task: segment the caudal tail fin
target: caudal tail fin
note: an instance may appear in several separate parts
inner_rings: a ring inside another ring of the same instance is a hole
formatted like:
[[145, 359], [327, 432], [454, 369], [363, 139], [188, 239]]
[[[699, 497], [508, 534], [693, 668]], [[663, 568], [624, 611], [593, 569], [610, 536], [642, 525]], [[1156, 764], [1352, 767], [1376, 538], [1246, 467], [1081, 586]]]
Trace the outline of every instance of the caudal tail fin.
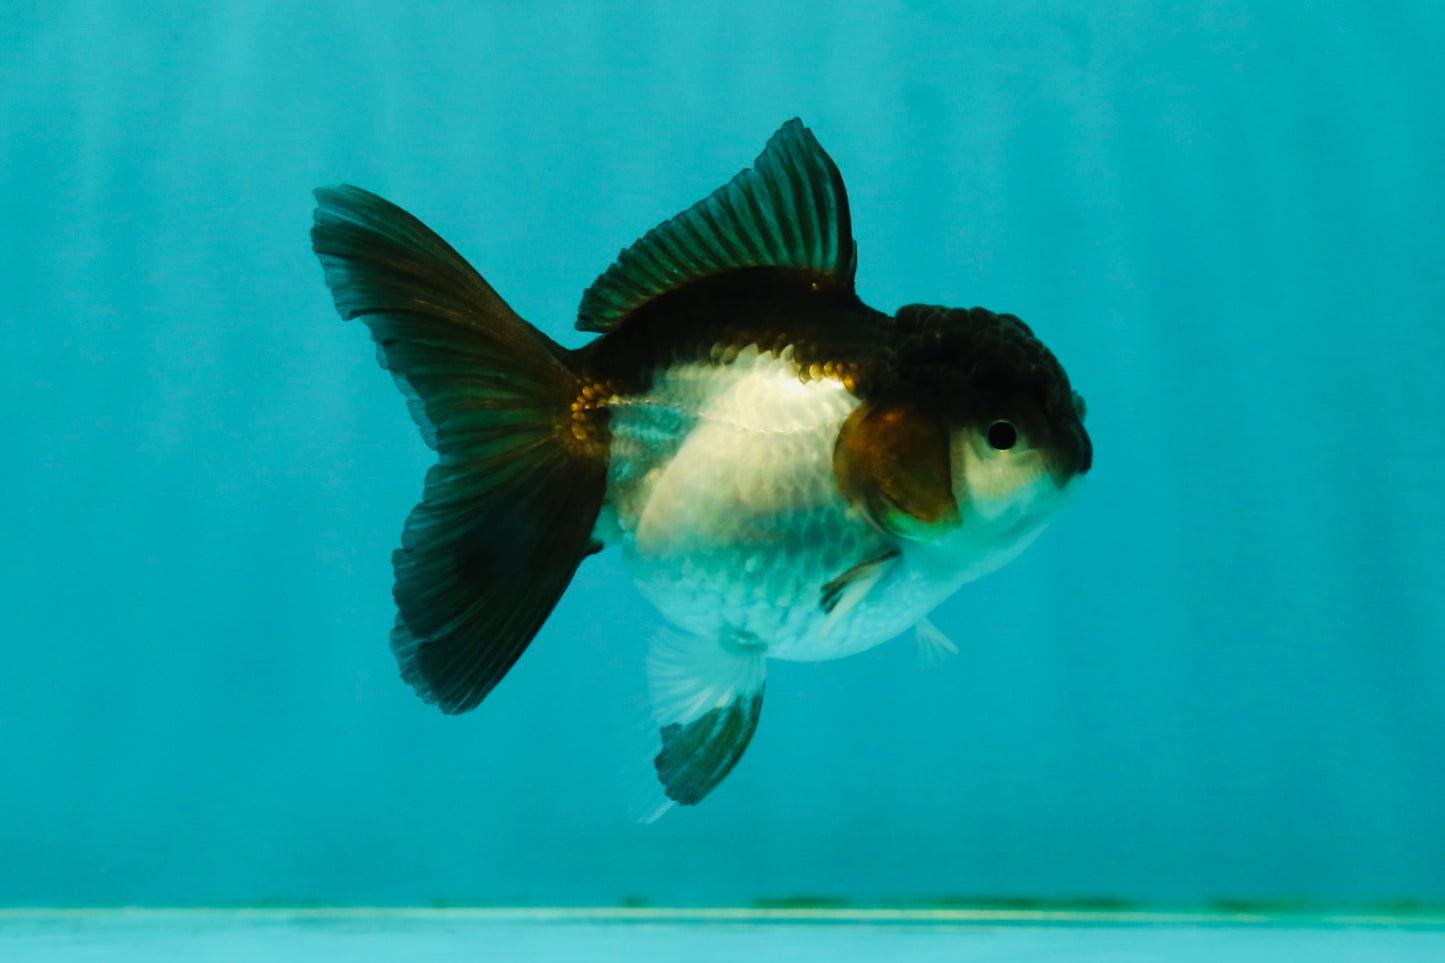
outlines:
[[362, 318], [378, 346], [378, 358], [407, 397], [413, 418], [439, 459], [427, 474], [422, 501], [412, 510], [393, 558], [398, 615], [390, 641], [406, 682], [448, 714], [474, 709], [511, 668], [561, 597], [582, 559], [598, 548], [591, 535], [605, 492], [606, 460], [601, 427], [572, 418], [581, 385], [565, 350], [515, 314], [471, 266], [434, 232], [397, 206], [362, 189], [345, 185], [318, 189], [312, 242], [342, 318]]

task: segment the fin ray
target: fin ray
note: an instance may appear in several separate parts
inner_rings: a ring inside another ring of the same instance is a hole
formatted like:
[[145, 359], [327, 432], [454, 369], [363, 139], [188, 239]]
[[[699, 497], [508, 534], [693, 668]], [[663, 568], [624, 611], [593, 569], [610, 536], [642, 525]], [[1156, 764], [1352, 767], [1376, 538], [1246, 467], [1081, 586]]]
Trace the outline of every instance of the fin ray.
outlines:
[[426, 442], [439, 456], [427, 474], [422, 499], [409, 515], [393, 561], [398, 612], [390, 641], [404, 678], [423, 699], [452, 714], [474, 708], [515, 663], [556, 604], [583, 558], [595, 549], [590, 537], [605, 489], [605, 457], [587, 431], [575, 432], [569, 411], [580, 381], [569, 365], [569, 353], [516, 315], [462, 257], [417, 219], [372, 193], [346, 185], [318, 190], [312, 241], [341, 316], [360, 319], [370, 328], [382, 365], [393, 375]]
[[914, 653], [925, 665], [934, 665], [960, 653], [959, 647], [928, 618], [924, 617], [915, 625], [914, 636]]
[[888, 565], [900, 557], [898, 549], [891, 549], [881, 555], [858, 563], [824, 585], [820, 591], [819, 607], [827, 616], [818, 634], [825, 638], [838, 622], [863, 601], [886, 573]]
[[577, 324], [579, 330], [602, 332], [613, 330], [631, 313], [652, 299], [692, 282], [734, 270], [750, 268], [791, 268], [814, 284], [852, 292], [855, 260], [846, 190], [836, 166], [802, 122], [794, 118], [777, 131], [753, 165], [701, 201], [652, 230], [619, 254], [617, 261], [595, 281], [582, 298]]
[[654, 638], [647, 661], [649, 691], [662, 744], [652, 763], [668, 799], [685, 806], [696, 805], [719, 785], [741, 758], [751, 740], [760, 715], [765, 683], [765, 655], [761, 644], [744, 638], [717, 640], [666, 632]]

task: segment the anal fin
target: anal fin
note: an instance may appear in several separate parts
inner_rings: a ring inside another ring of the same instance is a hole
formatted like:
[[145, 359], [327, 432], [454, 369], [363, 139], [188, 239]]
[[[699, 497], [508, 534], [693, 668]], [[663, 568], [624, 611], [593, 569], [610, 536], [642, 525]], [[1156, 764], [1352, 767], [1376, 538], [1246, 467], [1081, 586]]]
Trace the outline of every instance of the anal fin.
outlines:
[[655, 722], [660, 726], [661, 746], [652, 763], [668, 800], [687, 806], [696, 805], [717, 787], [741, 759], [755, 731], [761, 710], [765, 679], [765, 647], [750, 638], [734, 636], [721, 640], [667, 633], [655, 638], [648, 657], [648, 680]]
[[935, 664], [960, 653], [958, 646], [929, 619], [925, 616], [915, 625], [914, 652], [924, 664]]
[[668, 798], [684, 805], [695, 805], [708, 795], [736, 765], [750, 741], [760, 716], [763, 693], [761, 689], [747, 695], [740, 695], [725, 707], [714, 708], [698, 719], [685, 724], [673, 723], [661, 728], [662, 748], [653, 762]]

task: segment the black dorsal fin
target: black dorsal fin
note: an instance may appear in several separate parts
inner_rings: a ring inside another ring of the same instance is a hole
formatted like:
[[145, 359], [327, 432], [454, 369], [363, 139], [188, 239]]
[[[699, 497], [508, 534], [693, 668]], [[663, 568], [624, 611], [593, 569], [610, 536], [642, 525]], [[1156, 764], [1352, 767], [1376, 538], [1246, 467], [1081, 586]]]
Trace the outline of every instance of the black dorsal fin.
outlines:
[[698, 280], [740, 268], [769, 267], [792, 268], [811, 276], [809, 282], [851, 292], [856, 259], [844, 182], [835, 164], [797, 117], [778, 129], [754, 164], [700, 202], [652, 230], [628, 247], [583, 295], [576, 327], [583, 331], [607, 332], [616, 328], [627, 315], [658, 296]]

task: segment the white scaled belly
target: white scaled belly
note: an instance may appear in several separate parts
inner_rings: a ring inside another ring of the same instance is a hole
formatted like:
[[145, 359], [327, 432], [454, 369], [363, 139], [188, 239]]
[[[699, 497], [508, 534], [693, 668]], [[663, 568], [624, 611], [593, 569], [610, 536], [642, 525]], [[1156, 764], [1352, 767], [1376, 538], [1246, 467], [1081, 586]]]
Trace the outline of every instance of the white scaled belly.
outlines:
[[859, 563], [888, 554], [896, 544], [847, 505], [837, 491], [831, 462], [839, 428], [859, 401], [833, 379], [802, 380], [789, 352], [779, 357], [748, 348], [731, 365], [688, 365], [660, 375], [646, 396], [611, 400], [612, 459], [607, 499], [629, 571], [641, 591], [678, 629], [742, 646], [764, 646], [769, 656], [805, 660], [841, 657], [882, 642], [908, 628], [953, 588], [927, 584], [898, 563], [870, 593], [868, 600], [833, 618], [820, 606], [823, 586]]

